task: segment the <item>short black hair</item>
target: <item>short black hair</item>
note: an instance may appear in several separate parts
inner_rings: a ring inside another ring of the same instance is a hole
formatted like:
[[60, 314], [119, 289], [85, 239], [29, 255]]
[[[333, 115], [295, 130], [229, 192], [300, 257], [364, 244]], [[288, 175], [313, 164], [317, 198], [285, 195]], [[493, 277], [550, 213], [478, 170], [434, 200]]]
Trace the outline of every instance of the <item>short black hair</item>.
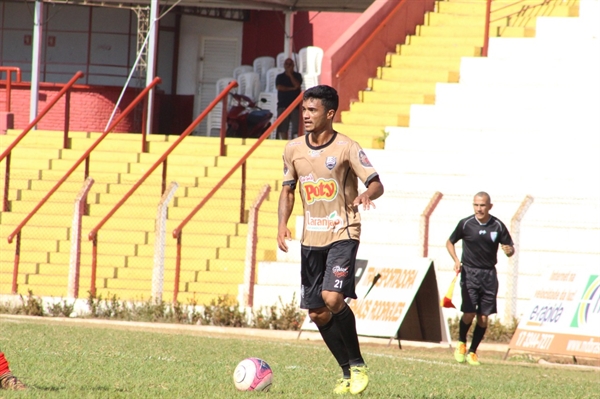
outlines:
[[337, 111], [339, 103], [339, 97], [337, 91], [332, 87], [325, 85], [318, 85], [308, 89], [304, 92], [303, 99], [305, 101], [309, 99], [320, 99], [326, 111], [332, 110]]

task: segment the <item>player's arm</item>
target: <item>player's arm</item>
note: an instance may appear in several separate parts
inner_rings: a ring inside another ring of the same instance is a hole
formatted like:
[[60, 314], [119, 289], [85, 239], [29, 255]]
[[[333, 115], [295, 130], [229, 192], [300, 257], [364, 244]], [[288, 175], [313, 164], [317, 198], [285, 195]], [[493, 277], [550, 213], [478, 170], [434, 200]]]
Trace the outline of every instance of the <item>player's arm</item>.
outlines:
[[277, 238], [278, 248], [287, 253], [288, 247], [285, 240], [292, 240], [291, 232], [287, 226], [287, 223], [292, 213], [295, 199], [295, 186], [286, 184], [282, 186], [282, 190], [280, 194], [278, 209], [278, 234]]
[[446, 247], [448, 252], [454, 261], [454, 269], [456, 273], [460, 272], [461, 268], [461, 264], [460, 260], [457, 255], [456, 252], [454, 243], [452, 243], [449, 238], [446, 243]]
[[384, 188], [379, 178], [379, 176], [375, 176], [369, 183], [366, 191], [357, 196], [353, 202], [353, 206], [358, 206], [362, 204], [364, 210], [369, 210], [371, 207], [376, 208], [375, 204], [372, 201], [380, 197], [384, 192]]

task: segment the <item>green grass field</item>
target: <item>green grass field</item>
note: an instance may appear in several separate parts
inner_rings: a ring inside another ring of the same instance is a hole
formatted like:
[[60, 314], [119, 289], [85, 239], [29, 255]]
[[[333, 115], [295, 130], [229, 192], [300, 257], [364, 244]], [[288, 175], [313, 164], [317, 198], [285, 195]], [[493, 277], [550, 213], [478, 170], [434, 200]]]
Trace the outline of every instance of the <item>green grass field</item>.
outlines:
[[[108, 323], [64, 323], [45, 318], [0, 317], [0, 349], [5, 353], [13, 371], [31, 388], [27, 391], [19, 392], [0, 391], [0, 398], [259, 398], [328, 398], [339, 373], [337, 365], [322, 342], [318, 340], [247, 337], [240, 338], [230, 334], [218, 334], [194, 327], [157, 330], [137, 327], [116, 327]], [[597, 398], [600, 391], [600, 371], [582, 368], [546, 366], [526, 361], [527, 356], [515, 356], [503, 362], [501, 352], [479, 352], [483, 366], [476, 368], [455, 362], [449, 349], [388, 346], [369, 343], [363, 345], [363, 353], [371, 372], [371, 384], [362, 398]], [[232, 373], [238, 361], [250, 356], [261, 357], [269, 363], [274, 373], [273, 386], [269, 392], [237, 392], [233, 386]]]

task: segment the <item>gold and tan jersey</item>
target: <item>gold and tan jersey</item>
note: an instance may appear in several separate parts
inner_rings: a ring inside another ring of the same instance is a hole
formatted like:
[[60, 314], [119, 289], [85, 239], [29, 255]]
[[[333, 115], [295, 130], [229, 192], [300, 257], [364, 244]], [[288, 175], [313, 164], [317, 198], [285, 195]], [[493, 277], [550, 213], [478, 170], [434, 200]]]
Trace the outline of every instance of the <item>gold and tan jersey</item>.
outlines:
[[324, 247], [336, 241], [347, 239], [360, 239], [360, 215], [353, 203], [358, 194], [358, 178], [367, 186], [372, 179], [378, 175], [360, 145], [346, 136], [336, 132], [328, 143], [319, 147], [312, 146], [308, 140], [308, 136], [302, 136], [288, 142], [283, 153], [284, 169], [283, 185], [290, 185], [294, 190], [299, 181], [299, 192], [303, 203], [304, 217], [303, 235], [301, 241], [304, 246]]

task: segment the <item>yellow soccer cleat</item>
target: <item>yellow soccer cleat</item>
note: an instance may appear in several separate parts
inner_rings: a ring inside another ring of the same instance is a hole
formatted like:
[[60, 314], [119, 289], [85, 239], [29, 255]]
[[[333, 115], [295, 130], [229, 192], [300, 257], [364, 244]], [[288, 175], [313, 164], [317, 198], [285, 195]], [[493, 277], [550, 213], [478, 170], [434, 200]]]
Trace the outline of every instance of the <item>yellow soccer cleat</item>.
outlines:
[[466, 358], [468, 364], [475, 366], [478, 366], [482, 364], [478, 361], [478, 357], [477, 354], [473, 352], [469, 352]]
[[346, 394], [350, 392], [350, 387], [351, 381], [350, 379], [342, 378], [343, 379], [339, 379], [337, 384], [333, 391], [333, 393], [337, 395], [341, 395]]
[[369, 382], [368, 371], [367, 366], [363, 365], [364, 366], [351, 366], [351, 374], [350, 393], [354, 395], [362, 393], [367, 387]]
[[456, 361], [460, 363], [464, 363], [465, 361], [465, 355], [467, 350], [466, 348], [466, 344], [463, 342], [459, 341], [457, 346], [454, 352], [454, 357]]

